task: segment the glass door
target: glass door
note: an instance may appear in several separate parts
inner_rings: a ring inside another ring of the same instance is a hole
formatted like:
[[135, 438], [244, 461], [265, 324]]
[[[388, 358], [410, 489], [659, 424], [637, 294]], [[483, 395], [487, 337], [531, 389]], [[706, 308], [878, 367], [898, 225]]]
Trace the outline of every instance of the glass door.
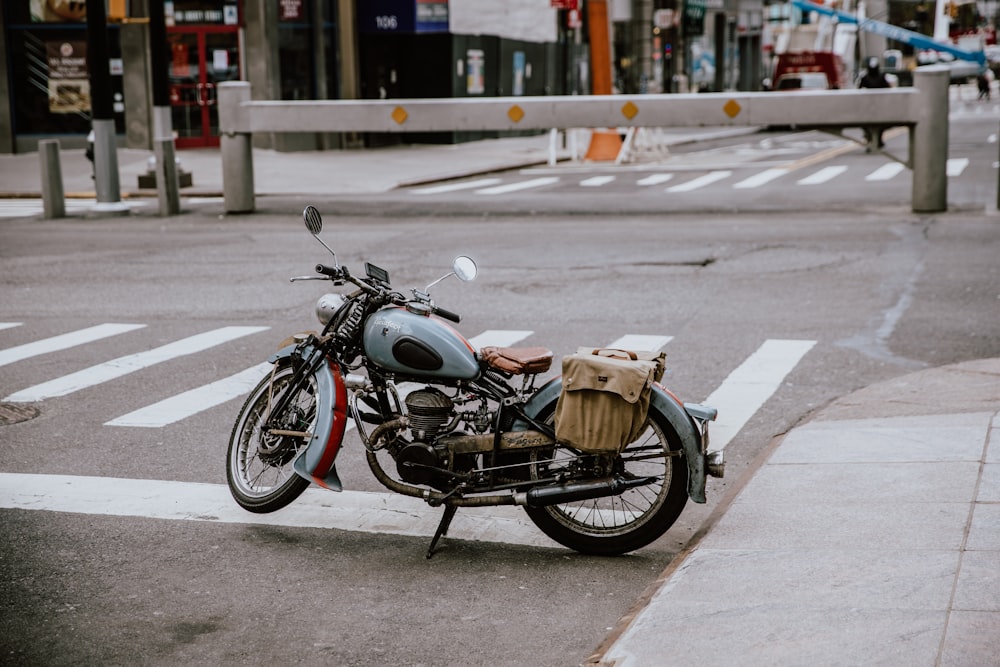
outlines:
[[173, 128], [178, 148], [202, 147], [219, 145], [217, 95], [216, 85], [220, 82], [240, 79], [238, 31], [235, 27], [186, 27], [169, 30], [167, 35], [168, 47], [169, 89]]

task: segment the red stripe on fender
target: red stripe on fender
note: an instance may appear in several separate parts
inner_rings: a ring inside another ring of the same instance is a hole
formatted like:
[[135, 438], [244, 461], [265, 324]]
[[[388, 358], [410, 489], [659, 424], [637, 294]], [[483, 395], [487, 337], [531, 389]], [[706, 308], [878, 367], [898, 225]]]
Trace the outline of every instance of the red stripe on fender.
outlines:
[[347, 416], [347, 397], [346, 386], [339, 365], [331, 359], [329, 365], [331, 369], [335, 387], [335, 397], [333, 409], [334, 415], [329, 437], [322, 457], [317, 465], [313, 474], [314, 478], [322, 479], [328, 474], [333, 465], [340, 448], [346, 428]]

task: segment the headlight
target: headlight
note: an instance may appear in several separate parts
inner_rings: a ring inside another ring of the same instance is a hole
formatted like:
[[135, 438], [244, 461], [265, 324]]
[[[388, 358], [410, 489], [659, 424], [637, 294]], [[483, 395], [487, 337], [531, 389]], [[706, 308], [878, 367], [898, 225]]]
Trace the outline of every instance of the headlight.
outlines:
[[336, 312], [343, 306], [346, 301], [342, 295], [333, 293], [324, 294], [317, 302], [316, 307], [316, 315], [320, 323], [325, 326], [330, 322]]

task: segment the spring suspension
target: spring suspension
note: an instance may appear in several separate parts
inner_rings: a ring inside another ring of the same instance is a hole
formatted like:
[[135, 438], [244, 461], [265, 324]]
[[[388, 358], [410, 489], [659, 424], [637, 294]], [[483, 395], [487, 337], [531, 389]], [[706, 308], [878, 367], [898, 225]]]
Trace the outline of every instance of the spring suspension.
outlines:
[[358, 340], [364, 315], [365, 305], [359, 300], [353, 302], [340, 324], [337, 328], [334, 337], [335, 343], [342, 349], [346, 351], [352, 349], [354, 343]]

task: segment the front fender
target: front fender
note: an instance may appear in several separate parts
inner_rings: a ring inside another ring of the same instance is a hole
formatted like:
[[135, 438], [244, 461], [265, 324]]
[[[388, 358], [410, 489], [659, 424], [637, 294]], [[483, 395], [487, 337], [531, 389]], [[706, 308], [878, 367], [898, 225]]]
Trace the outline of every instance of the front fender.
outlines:
[[[314, 373], [317, 392], [317, 413], [314, 431], [307, 445], [297, 457], [293, 464], [294, 471], [302, 477], [322, 487], [341, 492], [342, 487], [334, 464], [345, 434], [347, 419], [347, 395], [346, 386], [339, 365], [324, 358]], [[297, 346], [289, 345], [278, 351], [270, 360], [275, 363], [291, 358]], [[313, 350], [306, 348], [306, 356]]]
[[[688, 469], [688, 495], [695, 503], [705, 503], [706, 471], [705, 457], [702, 451], [701, 434], [694, 421], [681, 404], [667, 389], [658, 383], [654, 383], [651, 394], [650, 410], [655, 411], [670, 424], [680, 439]], [[525, 413], [534, 420], [551, 404], [553, 408], [562, 390], [561, 377], [556, 377], [545, 384], [528, 400], [524, 407]], [[525, 429], [529, 426], [523, 420], [515, 422], [513, 429]]]

